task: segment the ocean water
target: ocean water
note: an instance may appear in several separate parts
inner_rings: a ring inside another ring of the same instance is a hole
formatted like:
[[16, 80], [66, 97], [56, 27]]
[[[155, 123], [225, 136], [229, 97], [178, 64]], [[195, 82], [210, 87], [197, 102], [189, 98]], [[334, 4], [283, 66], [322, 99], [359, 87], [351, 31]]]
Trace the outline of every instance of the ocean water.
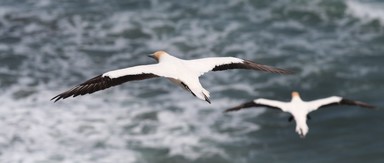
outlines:
[[[295, 124], [287, 121], [289, 114], [263, 108], [246, 110], [225, 115], [222, 110], [258, 97], [286, 100], [290, 100], [290, 91], [300, 91], [305, 101], [335, 95], [367, 102], [383, 109], [384, 79], [384, 2], [379, 0], [210, 0], [187, 1], [183, 0], [81, 0], [0, 0], [0, 163], [247, 163], [262, 162], [279, 163], [370, 162], [384, 162], [384, 113], [381, 109], [370, 110], [353, 107], [335, 107], [314, 112], [309, 123], [309, 134], [302, 140], [294, 131]], [[158, 50], [164, 50], [178, 57], [186, 59], [217, 56], [233, 56], [296, 71], [295, 75], [282, 75], [240, 70], [212, 73], [202, 77], [201, 82], [211, 93], [212, 105], [200, 100], [163, 79], [153, 79], [129, 83], [90, 95], [73, 98], [53, 103], [50, 98], [75, 85], [109, 70], [137, 65], [155, 63], [146, 55]]]

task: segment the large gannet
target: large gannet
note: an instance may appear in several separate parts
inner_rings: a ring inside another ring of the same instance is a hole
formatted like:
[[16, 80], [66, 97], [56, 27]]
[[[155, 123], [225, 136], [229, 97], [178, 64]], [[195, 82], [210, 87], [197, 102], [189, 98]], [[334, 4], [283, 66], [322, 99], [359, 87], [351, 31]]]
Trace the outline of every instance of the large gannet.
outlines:
[[284, 112], [287, 112], [291, 114], [289, 121], [295, 120], [296, 124], [296, 131], [303, 139], [307, 133], [309, 129], [306, 122], [306, 121], [311, 118], [307, 115], [311, 112], [317, 110], [317, 109], [335, 105], [354, 105], [367, 108], [376, 108], [373, 106], [363, 102], [346, 99], [342, 97], [336, 96], [310, 101], [303, 101], [300, 97], [299, 92], [292, 92], [292, 98], [290, 102], [285, 102], [272, 100], [261, 98], [256, 99], [252, 101], [247, 102], [235, 107], [225, 110], [225, 112], [235, 111], [240, 110], [244, 108], [255, 107], [265, 107], [275, 109], [279, 109]]
[[64, 99], [72, 96], [75, 97], [79, 95], [91, 94], [91, 93], [124, 83], [129, 81], [140, 80], [158, 77], [165, 77], [190, 92], [195, 96], [210, 103], [209, 96], [210, 98], [209, 92], [200, 84], [199, 77], [209, 71], [220, 71], [230, 69], [250, 69], [275, 73], [286, 74], [290, 74], [290, 71], [269, 66], [255, 63], [251, 61], [241, 59], [233, 57], [216, 57], [188, 60], [184, 60], [173, 56], [163, 51], [158, 51], [148, 56], [153, 58], [158, 62], [157, 64], [143, 65], [110, 71], [88, 80], [83, 83], [72, 88], [52, 98], [55, 102], [61, 99]]

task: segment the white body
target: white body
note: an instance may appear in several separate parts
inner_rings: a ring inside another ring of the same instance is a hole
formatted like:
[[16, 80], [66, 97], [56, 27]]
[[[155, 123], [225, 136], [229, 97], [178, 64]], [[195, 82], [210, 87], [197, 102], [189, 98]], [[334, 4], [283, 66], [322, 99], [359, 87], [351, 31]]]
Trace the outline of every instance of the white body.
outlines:
[[293, 117], [296, 123], [296, 131], [301, 137], [305, 137], [305, 136], [308, 132], [309, 128], [306, 122], [307, 122], [307, 115], [311, 112], [316, 110], [320, 107], [324, 105], [335, 103], [339, 103], [342, 99], [342, 97], [334, 96], [322, 99], [311, 101], [304, 101], [297, 95], [293, 96], [291, 101], [289, 102], [284, 102], [266, 99], [257, 99], [253, 101], [255, 102], [253, 103], [266, 105], [279, 108], [284, 112], [286, 112], [290, 113]]
[[199, 77], [205, 73], [211, 71], [216, 65], [235, 63], [240, 63], [245, 60], [231, 57], [209, 58], [200, 59], [192, 60], [186, 60], [180, 59], [171, 55], [163, 54], [159, 59], [157, 64], [138, 66], [122, 69], [111, 71], [103, 74], [103, 77], [107, 76], [111, 78], [116, 78], [130, 74], [135, 74], [150, 73], [170, 79], [174, 83], [186, 89], [181, 83], [185, 83], [193, 94], [200, 99], [205, 100], [210, 97], [210, 93], [205, 89], [204, 89], [199, 80]]

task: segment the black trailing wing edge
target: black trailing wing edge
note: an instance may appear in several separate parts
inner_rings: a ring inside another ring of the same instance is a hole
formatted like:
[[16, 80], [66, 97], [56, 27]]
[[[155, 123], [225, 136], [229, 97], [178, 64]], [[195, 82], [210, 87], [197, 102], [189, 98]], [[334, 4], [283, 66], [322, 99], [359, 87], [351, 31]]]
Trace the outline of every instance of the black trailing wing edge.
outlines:
[[253, 107], [265, 107], [273, 109], [277, 109], [279, 110], [281, 109], [277, 107], [273, 107], [268, 105], [257, 104], [253, 101], [249, 101], [249, 102], [244, 103], [240, 105], [227, 109], [223, 112], [227, 112], [236, 111], [243, 109]]
[[262, 71], [274, 73], [285, 74], [293, 74], [293, 72], [288, 70], [273, 67], [261, 64], [258, 64], [251, 61], [245, 60], [244, 62], [240, 63], [232, 63], [220, 65], [215, 66], [212, 70], [213, 71], [221, 71], [231, 69], [250, 69]]
[[160, 77], [159, 76], [149, 73], [142, 73], [144, 74], [128, 75], [117, 78], [109, 78], [108, 76], [104, 76], [100, 75], [88, 80], [81, 84], [76, 86], [71, 89], [60, 94], [50, 99], [55, 101], [53, 102], [57, 102], [58, 100], [67, 98], [72, 96], [75, 97], [81, 95], [89, 94], [93, 93], [97, 91], [103, 90], [107, 88], [122, 84], [122, 83], [130, 81], [138, 80], [142, 80], [156, 77]]
[[353, 105], [367, 108], [374, 109], [375, 107], [375, 106], [359, 101], [355, 101], [347, 99], [342, 99], [340, 103], [342, 104], [349, 105]]

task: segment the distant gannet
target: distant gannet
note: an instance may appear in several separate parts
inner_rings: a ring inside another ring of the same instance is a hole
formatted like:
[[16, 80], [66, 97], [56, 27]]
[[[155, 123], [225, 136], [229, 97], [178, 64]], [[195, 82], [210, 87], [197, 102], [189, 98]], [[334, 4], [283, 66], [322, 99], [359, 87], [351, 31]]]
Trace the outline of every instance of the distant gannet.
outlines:
[[64, 99], [72, 96], [75, 97], [79, 95], [91, 94], [91, 93], [124, 83], [129, 81], [140, 80], [158, 77], [165, 77], [190, 92], [195, 96], [210, 103], [209, 96], [210, 98], [209, 92], [200, 84], [199, 77], [205, 73], [211, 71], [220, 71], [230, 69], [250, 69], [283, 74], [290, 74], [291, 72], [287, 70], [272, 67], [233, 57], [216, 57], [199, 59], [187, 60], [180, 59], [169, 54], [163, 51], [158, 51], [148, 56], [153, 58], [158, 62], [157, 64], [143, 65], [110, 71], [95, 77], [60, 94], [52, 98], [55, 102], [61, 99]]
[[285, 102], [266, 99], [260, 98], [254, 100], [232, 108], [225, 110], [225, 112], [235, 111], [240, 110], [244, 108], [255, 107], [266, 107], [274, 109], [279, 109], [292, 115], [289, 119], [289, 121], [295, 120], [296, 124], [296, 131], [303, 139], [307, 133], [309, 129], [306, 123], [307, 119], [311, 119], [308, 115], [309, 113], [318, 109], [318, 108], [322, 108], [335, 105], [354, 105], [367, 108], [375, 108], [375, 107], [366, 103], [358, 101], [355, 101], [336, 96], [310, 101], [303, 101], [300, 97], [299, 92], [292, 92], [292, 98], [290, 102]]

